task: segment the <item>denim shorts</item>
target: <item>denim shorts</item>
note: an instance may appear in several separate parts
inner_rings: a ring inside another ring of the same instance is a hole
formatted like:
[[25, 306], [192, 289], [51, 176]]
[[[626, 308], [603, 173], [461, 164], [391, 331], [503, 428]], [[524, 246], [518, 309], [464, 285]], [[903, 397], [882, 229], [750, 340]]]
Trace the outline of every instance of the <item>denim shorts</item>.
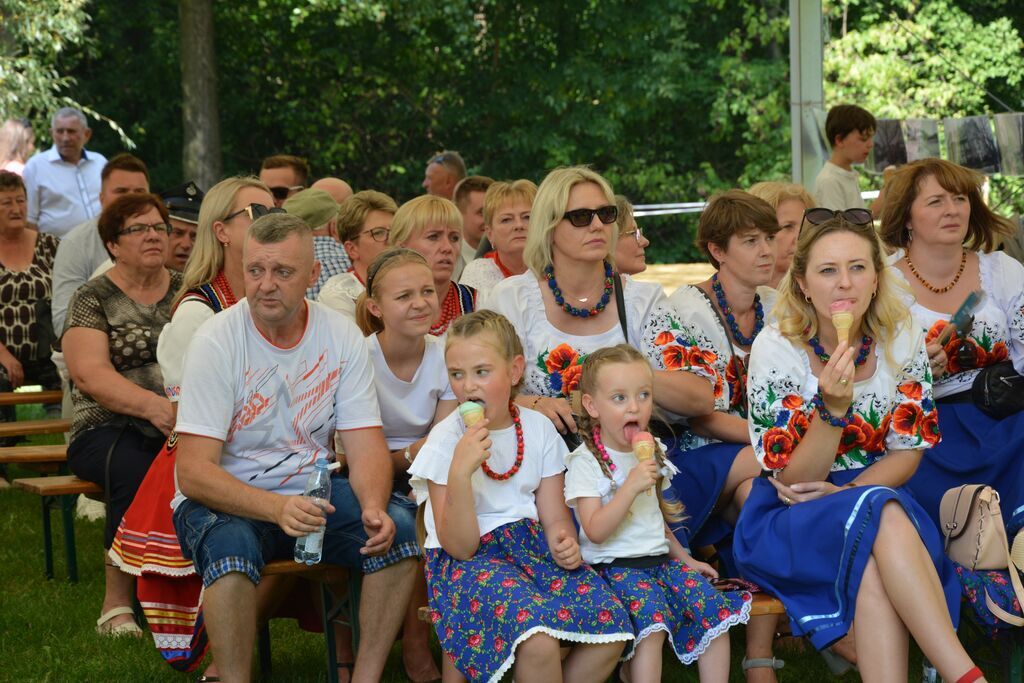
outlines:
[[[173, 512], [174, 525], [184, 557], [191, 560], [206, 587], [229, 572], [242, 572], [258, 585], [263, 567], [270, 560], [289, 558], [293, 556], [296, 538], [289, 536], [276, 524], [215, 511], [187, 498]], [[370, 574], [406, 558], [419, 556], [420, 552], [415, 537], [415, 503], [404, 497], [392, 493], [387, 510], [396, 527], [393, 543], [385, 554], [371, 557], [363, 556], [359, 552], [368, 538], [362, 523], [360, 506], [347, 478], [335, 476], [332, 480], [331, 504], [335, 507], [335, 512], [327, 516], [327, 528], [324, 540], [322, 562], [361, 569], [364, 574]]]

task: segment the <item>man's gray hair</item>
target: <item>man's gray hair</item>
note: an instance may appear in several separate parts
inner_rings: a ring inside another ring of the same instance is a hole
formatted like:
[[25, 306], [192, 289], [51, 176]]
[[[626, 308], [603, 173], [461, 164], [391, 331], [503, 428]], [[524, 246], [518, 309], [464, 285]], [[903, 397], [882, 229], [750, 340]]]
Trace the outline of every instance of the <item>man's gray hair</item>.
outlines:
[[62, 107], [53, 114], [51, 121], [51, 128], [56, 127], [56, 123], [58, 119], [64, 119], [74, 117], [82, 124], [83, 128], [88, 129], [90, 128], [87, 118], [80, 109], [69, 107]]
[[293, 234], [298, 234], [303, 237], [312, 235], [312, 231], [306, 222], [296, 215], [284, 213], [270, 213], [259, 218], [251, 224], [247, 232], [248, 236], [261, 244], [276, 244], [283, 241]]

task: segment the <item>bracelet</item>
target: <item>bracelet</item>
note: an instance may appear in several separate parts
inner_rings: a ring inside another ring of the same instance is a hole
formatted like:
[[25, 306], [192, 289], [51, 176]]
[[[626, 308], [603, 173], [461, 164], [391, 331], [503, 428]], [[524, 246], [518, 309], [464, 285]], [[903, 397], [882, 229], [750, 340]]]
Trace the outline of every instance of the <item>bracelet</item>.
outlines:
[[542, 397], [541, 395], [537, 395], [534, 399], [533, 403], [531, 404], [530, 409], [535, 409]]
[[825, 422], [834, 427], [840, 427], [844, 428], [851, 423], [853, 416], [853, 407], [851, 403], [844, 417], [838, 418], [832, 415], [826, 407], [821, 397], [820, 393], [816, 393], [810, 402], [814, 406], [819, 417]]
[[405, 459], [407, 463], [412, 464], [413, 458], [411, 453], [410, 446], [406, 446], [403, 454]]

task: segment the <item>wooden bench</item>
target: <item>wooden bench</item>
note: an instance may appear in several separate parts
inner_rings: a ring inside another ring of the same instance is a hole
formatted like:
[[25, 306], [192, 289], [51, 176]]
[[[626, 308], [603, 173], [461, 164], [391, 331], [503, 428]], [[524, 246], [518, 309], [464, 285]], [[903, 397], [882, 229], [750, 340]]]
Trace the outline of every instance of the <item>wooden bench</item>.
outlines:
[[48, 405], [61, 403], [63, 399], [63, 392], [58, 389], [56, 390], [46, 390], [30, 392], [24, 392], [20, 391], [12, 392], [0, 392], [0, 406], [9, 406], [35, 404], [43, 404]]
[[[262, 576], [283, 575], [293, 575], [319, 582], [321, 597], [321, 611], [326, 651], [327, 683], [339, 683], [333, 623], [337, 622], [347, 625], [351, 629], [353, 651], [358, 653], [358, 616], [362, 574], [345, 567], [321, 564], [307, 565], [288, 559], [272, 561], [265, 565], [262, 572]], [[267, 680], [271, 672], [271, 657], [269, 623], [259, 624], [257, 649], [262, 677]], [[347, 582], [347, 598], [340, 599], [332, 593], [330, 586], [341, 582]]]
[[59, 418], [57, 419], [23, 420], [11, 422], [0, 422], [0, 438], [20, 437], [24, 436], [54, 434], [61, 434], [70, 430], [72, 420]]
[[59, 472], [66, 469], [67, 457], [67, 444], [57, 444], [55, 445], [17, 446], [0, 448], [0, 465], [16, 464], [32, 470], [47, 473]]
[[66, 563], [69, 581], [74, 584], [78, 581], [77, 563], [73, 520], [76, 500], [78, 495], [102, 495], [102, 489], [94, 483], [79, 479], [72, 475], [62, 475], [14, 479], [13, 486], [42, 497], [41, 502], [44, 543], [45, 576], [49, 579], [54, 577], [53, 566], [52, 534], [50, 513], [53, 508], [59, 506], [62, 514]]

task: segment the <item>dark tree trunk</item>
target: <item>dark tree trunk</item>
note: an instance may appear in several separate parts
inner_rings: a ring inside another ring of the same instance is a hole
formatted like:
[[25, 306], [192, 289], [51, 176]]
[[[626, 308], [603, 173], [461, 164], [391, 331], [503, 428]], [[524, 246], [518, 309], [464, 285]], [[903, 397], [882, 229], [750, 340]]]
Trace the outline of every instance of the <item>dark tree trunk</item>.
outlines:
[[220, 179], [222, 171], [218, 105], [216, 83], [216, 61], [214, 51], [214, 34], [212, 0], [179, 0], [180, 27], [181, 73], [182, 77], [184, 142], [183, 149], [183, 172], [186, 180], [194, 180], [205, 192]]

